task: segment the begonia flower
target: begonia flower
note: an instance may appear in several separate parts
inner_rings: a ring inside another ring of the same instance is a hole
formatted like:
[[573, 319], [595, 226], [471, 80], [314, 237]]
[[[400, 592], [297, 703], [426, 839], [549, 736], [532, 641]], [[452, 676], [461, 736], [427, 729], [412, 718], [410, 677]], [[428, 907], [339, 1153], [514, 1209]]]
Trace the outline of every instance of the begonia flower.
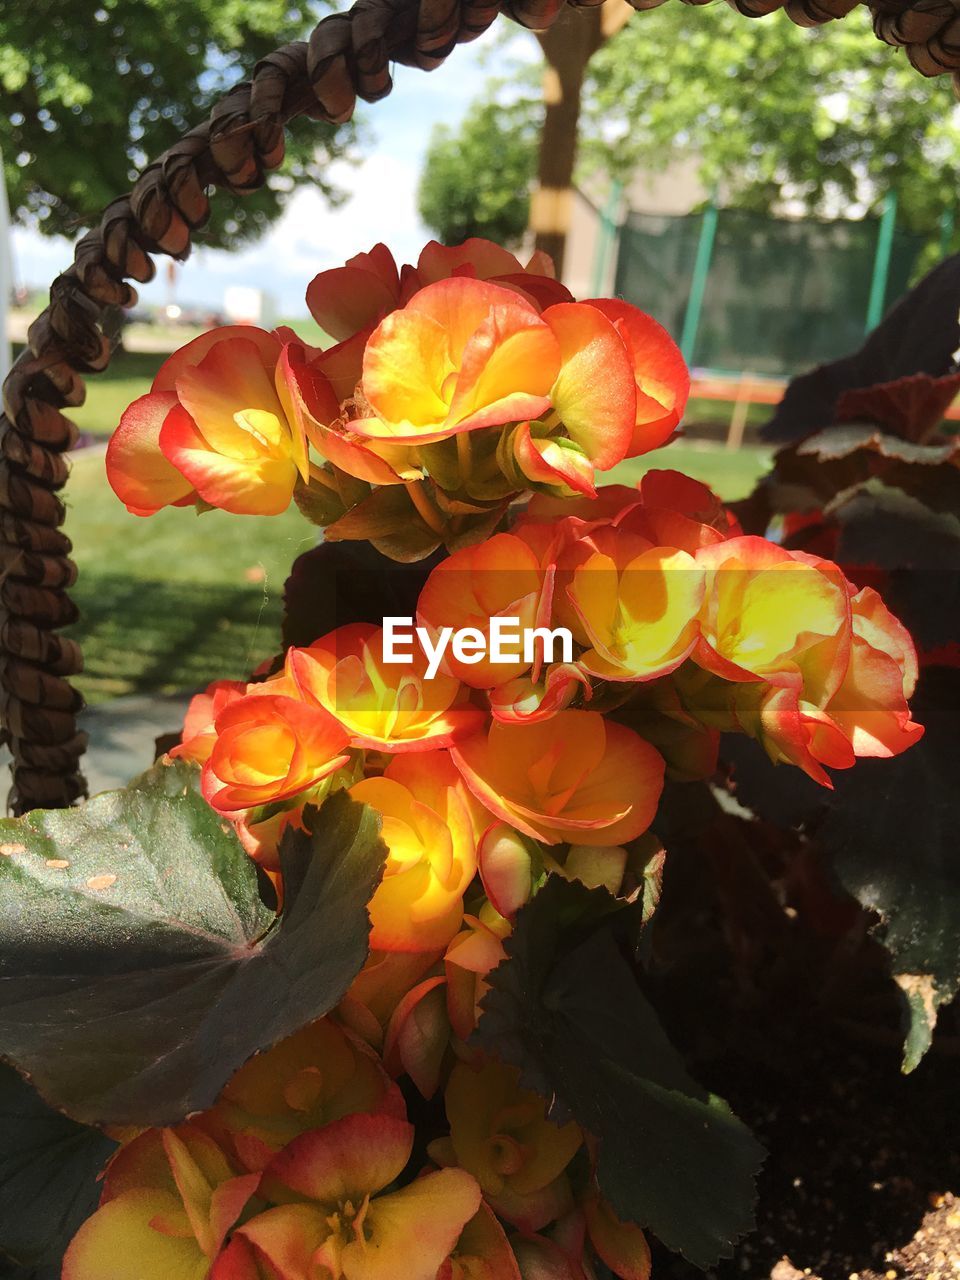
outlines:
[[305, 699], [323, 708], [344, 725], [354, 746], [398, 752], [431, 750], [448, 744], [473, 729], [482, 718], [482, 711], [468, 704], [458, 680], [442, 674], [426, 679], [427, 657], [414, 641], [408, 661], [386, 662], [382, 628], [360, 623], [341, 627], [306, 648], [289, 650], [286, 666]]
[[215, 809], [228, 813], [287, 800], [313, 788], [349, 762], [349, 734], [342, 724], [322, 707], [285, 695], [251, 694], [230, 703], [219, 713], [216, 723], [217, 739], [203, 768], [201, 783], [202, 794]]
[[233, 1166], [212, 1138], [194, 1125], [188, 1123], [172, 1128], [147, 1130], [119, 1150], [106, 1171], [99, 1209], [81, 1225], [64, 1255], [62, 1274], [65, 1280], [204, 1280], [226, 1237], [258, 1190], [260, 1175]]
[[545, 1100], [520, 1086], [518, 1070], [491, 1059], [477, 1066], [462, 1062], [454, 1066], [444, 1096], [451, 1136], [431, 1143], [430, 1154], [440, 1163], [466, 1169], [477, 1179], [485, 1198], [498, 1215], [528, 1231], [536, 1231], [561, 1214], [570, 1202], [570, 1188], [563, 1174], [583, 1141], [579, 1127], [573, 1122], [560, 1126], [546, 1117]]
[[[458, 931], [463, 915], [463, 894], [476, 873], [476, 836], [468, 804], [459, 793], [462, 783], [448, 752], [408, 757], [396, 769], [392, 763], [381, 777], [367, 778], [351, 787], [351, 797], [374, 808], [382, 817], [381, 835], [388, 852], [383, 877], [368, 907], [371, 922], [370, 945], [374, 950], [427, 952], [443, 949]], [[447, 792], [442, 801], [436, 799], [439, 790]]]
[[494, 723], [457, 744], [451, 754], [473, 792], [490, 811], [525, 834], [549, 844], [581, 839], [596, 844], [621, 844], [642, 834], [651, 824], [663, 786], [664, 764], [662, 757], [634, 732], [593, 712], [565, 710], [547, 720], [521, 724]]
[[263, 1174], [263, 1195], [276, 1205], [242, 1224], [235, 1233], [251, 1245], [255, 1254], [289, 1280], [311, 1280], [319, 1274], [342, 1280], [432, 1280], [455, 1247], [465, 1226], [479, 1210], [481, 1195], [477, 1181], [463, 1169], [443, 1169], [427, 1173], [394, 1190], [385, 1190], [401, 1176], [413, 1151], [414, 1128], [391, 1116], [354, 1114], [296, 1138], [275, 1157]]

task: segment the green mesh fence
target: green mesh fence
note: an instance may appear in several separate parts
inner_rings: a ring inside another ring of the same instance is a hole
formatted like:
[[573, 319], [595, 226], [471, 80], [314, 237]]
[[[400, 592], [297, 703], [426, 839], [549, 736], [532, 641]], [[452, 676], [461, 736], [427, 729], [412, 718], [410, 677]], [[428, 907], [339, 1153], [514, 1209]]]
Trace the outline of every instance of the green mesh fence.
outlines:
[[[693, 367], [787, 375], [848, 353], [860, 346], [867, 328], [868, 307], [881, 219], [869, 218], [858, 221], [788, 220], [734, 210], [720, 210], [699, 319], [687, 358]], [[704, 218], [702, 213], [679, 217], [632, 212], [620, 230], [615, 292], [656, 317], [678, 340], [683, 331]], [[906, 291], [931, 237], [897, 230], [894, 234], [884, 297], [884, 310]]]

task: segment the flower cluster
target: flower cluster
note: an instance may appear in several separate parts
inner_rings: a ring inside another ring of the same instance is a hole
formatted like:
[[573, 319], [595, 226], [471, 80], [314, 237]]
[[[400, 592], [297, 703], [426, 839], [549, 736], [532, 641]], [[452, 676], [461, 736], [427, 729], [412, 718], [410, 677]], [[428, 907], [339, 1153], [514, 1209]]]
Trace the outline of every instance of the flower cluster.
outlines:
[[[192, 342], [165, 364], [151, 393], [128, 409], [107, 455], [112, 486], [141, 515], [173, 503], [267, 513], [296, 501], [334, 537], [368, 536], [399, 559], [426, 555], [443, 541], [451, 552], [426, 575], [399, 658], [390, 627], [354, 622], [289, 650], [248, 682], [218, 681], [192, 701], [175, 754], [198, 763], [203, 794], [282, 893], [283, 833], [338, 789], [378, 812], [387, 861], [369, 904], [370, 955], [334, 1012], [244, 1065], [212, 1109], [174, 1128], [129, 1135], [107, 1171], [101, 1207], [76, 1236], [64, 1262], [64, 1280], [109, 1280], [117, 1254], [146, 1259], [139, 1274], [198, 1280], [490, 1280], [592, 1276], [597, 1258], [621, 1280], [647, 1280], [650, 1255], [641, 1229], [618, 1220], [599, 1191], [595, 1141], [574, 1123], [556, 1126], [513, 1068], [477, 1048], [473, 1037], [491, 971], [503, 960], [517, 914], [552, 874], [632, 899], [664, 854], [651, 831], [665, 779], [705, 779], [715, 771], [720, 732], [743, 733], [829, 787], [828, 769], [906, 750], [922, 733], [906, 706], [918, 672], [911, 638], [871, 588], [856, 589], [833, 562], [745, 535], [708, 488], [673, 471], [649, 470], [637, 487], [595, 487], [595, 473], [666, 441], [679, 421], [689, 382], [676, 348], [656, 323], [622, 302], [574, 303], [540, 257], [527, 265], [483, 241], [451, 249], [428, 245], [416, 266], [399, 270], [383, 246], [313, 280], [307, 301], [335, 346], [314, 352], [287, 331], [221, 330]], [[415, 1092], [435, 1102], [429, 1131], [415, 1134], [406, 1106]], [[508, 634], [517, 641], [505, 658], [494, 641]]]
[[[543, 1101], [519, 1086], [515, 1070], [468, 1055], [449, 1069], [441, 1098], [448, 1132], [415, 1157], [413, 1128], [391, 1070], [416, 1016], [408, 999], [391, 1008], [398, 984], [379, 983], [372, 1045], [339, 1014], [314, 1023], [247, 1063], [229, 1082], [214, 1107], [175, 1127], [128, 1133], [104, 1176], [100, 1207], [77, 1232], [63, 1260], [63, 1280], [106, 1280], [123, 1275], [179, 1280], [514, 1280], [533, 1274], [579, 1275], [585, 1259], [596, 1255], [624, 1280], [647, 1280], [650, 1254], [642, 1231], [619, 1221], [597, 1192], [585, 1136], [573, 1122], [559, 1127], [546, 1118]], [[431, 1018], [419, 1017], [428, 1032], [443, 1006], [434, 1001]]]
[[690, 386], [680, 351], [657, 322], [626, 303], [610, 300], [577, 303], [553, 277], [549, 260], [537, 254], [524, 269], [512, 254], [484, 240], [471, 240], [456, 249], [429, 244], [414, 267], [399, 268], [383, 245], [313, 279], [306, 296], [313, 315], [337, 343], [324, 351], [310, 348], [289, 329], [221, 328], [192, 341], [163, 364], [150, 393], [130, 405], [109, 445], [107, 472], [115, 492], [133, 513], [148, 515], [169, 504], [217, 507], [239, 514], [275, 514], [286, 509], [292, 498], [334, 538], [369, 537], [410, 559], [484, 533], [498, 522], [512, 498], [526, 489], [594, 495], [595, 473], [665, 443], [680, 420]]

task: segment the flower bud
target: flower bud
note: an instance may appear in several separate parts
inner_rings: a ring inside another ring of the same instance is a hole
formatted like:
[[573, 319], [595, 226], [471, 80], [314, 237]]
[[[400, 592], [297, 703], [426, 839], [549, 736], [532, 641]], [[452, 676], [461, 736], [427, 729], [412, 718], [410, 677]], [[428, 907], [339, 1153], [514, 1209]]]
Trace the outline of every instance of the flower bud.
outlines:
[[488, 828], [481, 839], [478, 852], [478, 867], [485, 891], [491, 903], [502, 916], [510, 917], [530, 899], [538, 872], [534, 865], [534, 845], [505, 823], [500, 822]]

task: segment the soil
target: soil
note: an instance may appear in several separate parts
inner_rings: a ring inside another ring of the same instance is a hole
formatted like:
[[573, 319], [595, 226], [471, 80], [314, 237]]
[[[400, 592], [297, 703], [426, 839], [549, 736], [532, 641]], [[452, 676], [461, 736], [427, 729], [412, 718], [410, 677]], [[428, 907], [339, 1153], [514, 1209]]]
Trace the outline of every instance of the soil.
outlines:
[[[719, 1081], [710, 1081], [752, 1128], [770, 1153], [760, 1180], [757, 1231], [740, 1244], [734, 1258], [708, 1275], [726, 1280], [960, 1280], [960, 1062], [949, 1054], [930, 1056], [910, 1078], [900, 1075], [897, 1055], [889, 1050], [827, 1052], [814, 1044], [785, 1071], [742, 1072], [728, 1078], [725, 1091]], [[658, 1280], [691, 1280], [701, 1273], [667, 1254], [655, 1258], [654, 1275]]]

